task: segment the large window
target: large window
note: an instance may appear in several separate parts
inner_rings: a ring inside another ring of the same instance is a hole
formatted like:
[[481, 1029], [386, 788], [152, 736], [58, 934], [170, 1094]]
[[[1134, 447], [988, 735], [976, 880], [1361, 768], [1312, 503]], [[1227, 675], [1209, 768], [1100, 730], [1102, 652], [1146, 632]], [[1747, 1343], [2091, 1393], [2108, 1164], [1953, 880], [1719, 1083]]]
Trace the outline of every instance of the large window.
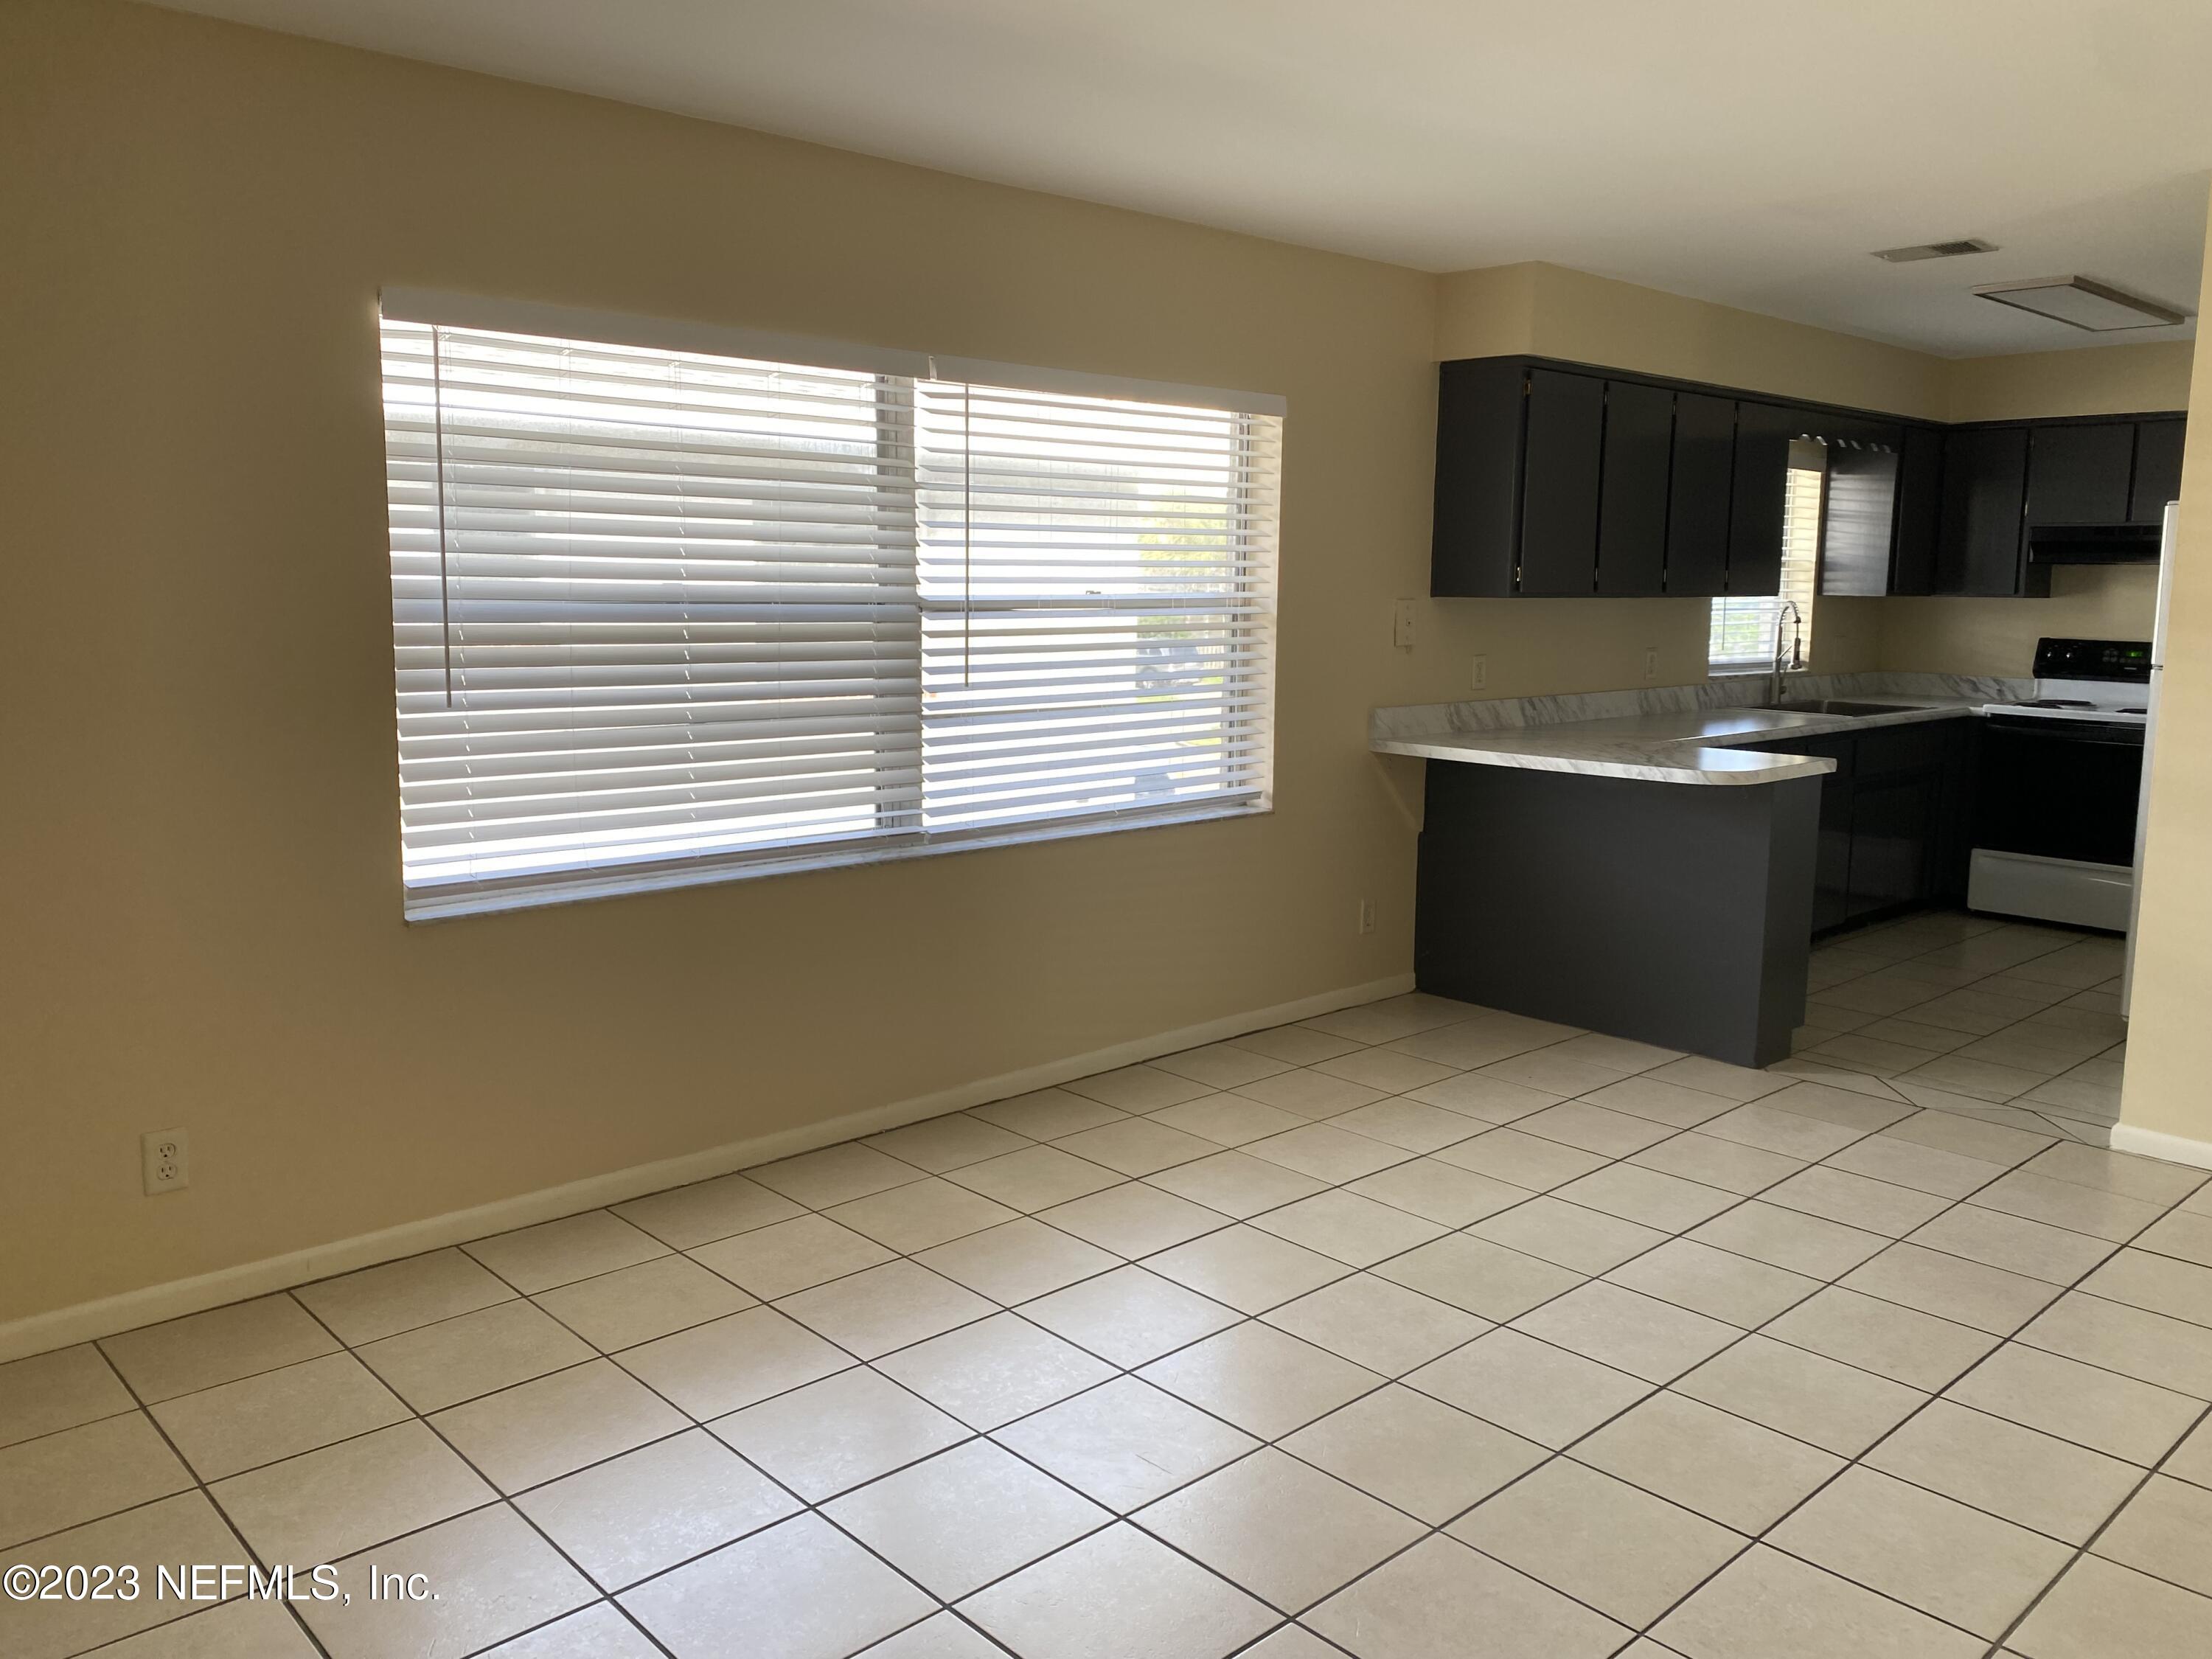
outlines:
[[[1813, 634], [1814, 599], [1818, 587], [1826, 465], [1826, 452], [1818, 442], [1801, 440], [1791, 442], [1787, 474], [1780, 581], [1774, 596], [1733, 596], [1713, 599], [1710, 616], [1709, 666], [1715, 674], [1770, 671], [1779, 650], [1787, 653], [1794, 639], [1809, 659]], [[1794, 626], [1783, 621], [1784, 602], [1795, 602], [1796, 620]]]
[[798, 360], [634, 342], [654, 331], [557, 313], [387, 294], [382, 325], [404, 883], [409, 915], [427, 915], [1035, 836], [1261, 809], [1268, 797], [1279, 414], [1262, 398], [1180, 392], [827, 347]]

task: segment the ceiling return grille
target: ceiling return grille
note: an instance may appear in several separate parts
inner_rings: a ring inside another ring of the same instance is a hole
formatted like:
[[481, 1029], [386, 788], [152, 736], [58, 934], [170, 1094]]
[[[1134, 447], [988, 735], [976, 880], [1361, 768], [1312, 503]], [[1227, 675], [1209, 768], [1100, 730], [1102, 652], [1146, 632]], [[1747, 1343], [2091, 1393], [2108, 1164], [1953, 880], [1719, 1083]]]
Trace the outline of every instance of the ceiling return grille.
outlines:
[[424, 916], [1261, 806], [1268, 788], [1279, 416], [1036, 385], [999, 385], [842, 363], [823, 365], [395, 317], [389, 296], [382, 327], [404, 882], [408, 914]]

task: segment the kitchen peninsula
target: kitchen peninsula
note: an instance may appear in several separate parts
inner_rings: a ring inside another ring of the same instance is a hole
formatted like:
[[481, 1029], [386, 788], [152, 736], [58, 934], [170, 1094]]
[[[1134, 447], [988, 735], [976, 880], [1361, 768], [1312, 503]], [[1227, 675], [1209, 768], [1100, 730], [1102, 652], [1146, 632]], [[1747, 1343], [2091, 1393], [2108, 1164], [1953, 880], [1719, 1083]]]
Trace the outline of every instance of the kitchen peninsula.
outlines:
[[[1784, 1058], [1804, 1011], [1807, 964], [1824, 860], [1832, 861], [1839, 833], [1847, 855], [1851, 827], [1823, 821], [1823, 781], [1869, 744], [1905, 746], [1923, 765], [1926, 745], [1948, 744], [1978, 706], [2021, 695], [2024, 683], [1941, 676], [1792, 677], [1788, 709], [1757, 706], [1769, 684], [1762, 677], [1650, 691], [1374, 709], [1370, 748], [1444, 763], [1428, 766], [1418, 870], [1415, 971], [1420, 989], [1755, 1067]], [[1951, 860], [1916, 852], [1911, 884], [1945, 884]], [[1899, 865], [1899, 843], [1869, 848], [1869, 866]], [[1802, 707], [1848, 701], [1858, 714]]]

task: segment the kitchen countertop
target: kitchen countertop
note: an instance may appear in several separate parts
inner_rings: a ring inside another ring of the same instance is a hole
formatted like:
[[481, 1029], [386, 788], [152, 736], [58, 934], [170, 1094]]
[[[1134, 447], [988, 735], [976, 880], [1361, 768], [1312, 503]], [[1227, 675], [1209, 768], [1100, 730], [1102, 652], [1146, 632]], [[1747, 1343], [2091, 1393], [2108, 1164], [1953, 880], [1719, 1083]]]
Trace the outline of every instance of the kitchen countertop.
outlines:
[[1741, 706], [1684, 709], [1473, 731], [1444, 729], [1373, 736], [1369, 745], [1373, 751], [1493, 766], [1688, 785], [1741, 786], [1770, 783], [1833, 771], [1836, 762], [1822, 757], [1747, 752], [1733, 745], [1930, 721], [1972, 714], [1989, 696], [1850, 694], [1855, 702], [1897, 704], [1895, 713], [1862, 716], [1794, 713]]

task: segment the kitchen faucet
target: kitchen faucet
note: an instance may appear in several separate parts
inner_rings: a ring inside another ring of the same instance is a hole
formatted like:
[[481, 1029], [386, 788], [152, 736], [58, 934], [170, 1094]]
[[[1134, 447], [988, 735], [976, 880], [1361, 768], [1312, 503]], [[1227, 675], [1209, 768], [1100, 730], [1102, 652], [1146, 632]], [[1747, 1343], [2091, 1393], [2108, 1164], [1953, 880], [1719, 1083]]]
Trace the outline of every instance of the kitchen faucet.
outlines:
[[[1802, 615], [1795, 600], [1784, 599], [1776, 611], [1775, 645], [1771, 665], [1772, 686], [1770, 702], [1779, 702], [1783, 694], [1783, 682], [1785, 672], [1802, 670], [1805, 665], [1802, 653]], [[1788, 650], [1784, 650], [1782, 623], [1784, 612], [1789, 616], [1790, 629]]]

